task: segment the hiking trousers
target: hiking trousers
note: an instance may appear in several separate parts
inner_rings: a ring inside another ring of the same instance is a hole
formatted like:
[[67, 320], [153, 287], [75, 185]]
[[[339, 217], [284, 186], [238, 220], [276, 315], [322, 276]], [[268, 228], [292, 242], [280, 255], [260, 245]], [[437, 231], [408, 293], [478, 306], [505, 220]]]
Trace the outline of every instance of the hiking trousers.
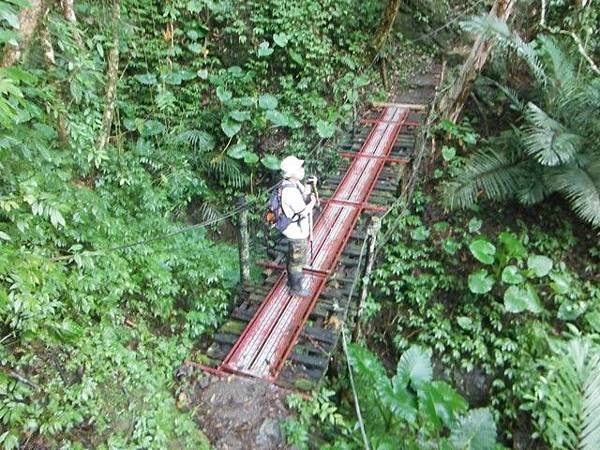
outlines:
[[288, 282], [292, 288], [293, 284], [300, 283], [302, 278], [303, 267], [306, 265], [308, 249], [308, 239], [289, 239], [288, 242], [287, 267], [288, 275]]

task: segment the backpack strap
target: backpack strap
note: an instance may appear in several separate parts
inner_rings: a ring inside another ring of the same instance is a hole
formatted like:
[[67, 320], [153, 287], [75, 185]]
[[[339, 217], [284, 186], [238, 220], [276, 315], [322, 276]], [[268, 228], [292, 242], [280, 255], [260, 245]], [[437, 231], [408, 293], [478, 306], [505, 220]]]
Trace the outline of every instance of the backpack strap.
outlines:
[[295, 183], [291, 181], [285, 179], [280, 182], [278, 189], [279, 202], [281, 211], [284, 216], [291, 220], [291, 223], [297, 223], [301, 221], [303, 217], [300, 217], [300, 212], [294, 213], [292, 217], [288, 217], [283, 208], [282, 197], [283, 189], [287, 188], [291, 188], [295, 187], [301, 194], [304, 200], [304, 194], [302, 189], [300, 188], [299, 183]]

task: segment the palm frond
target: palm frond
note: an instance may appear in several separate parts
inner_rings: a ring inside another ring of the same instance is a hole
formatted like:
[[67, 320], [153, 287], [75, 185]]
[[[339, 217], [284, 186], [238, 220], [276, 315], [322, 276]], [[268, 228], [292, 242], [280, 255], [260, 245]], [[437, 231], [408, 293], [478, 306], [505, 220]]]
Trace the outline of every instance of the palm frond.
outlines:
[[587, 156], [577, 163], [573, 163], [565, 165], [548, 172], [546, 179], [547, 185], [553, 190], [563, 195], [570, 203], [573, 210], [584, 220], [590, 223], [595, 227], [600, 227], [600, 158], [597, 154], [587, 155]]
[[540, 45], [540, 52], [549, 58], [547, 65], [551, 71], [550, 79], [560, 88], [561, 85], [572, 84], [576, 81], [576, 72], [575, 67], [572, 61], [560, 48], [554, 38], [542, 35], [537, 39]]
[[523, 41], [521, 37], [516, 33], [510, 30], [507, 23], [499, 18], [491, 15], [486, 15], [482, 16], [476, 16], [467, 21], [461, 22], [462, 28], [468, 32], [486, 37], [495, 41], [498, 46], [512, 49], [518, 53], [524, 60], [528, 64], [537, 80], [541, 83], [545, 84], [547, 77], [542, 64], [532, 44]]
[[546, 198], [550, 193], [543, 176], [543, 170], [539, 170], [539, 167], [537, 167], [532, 164], [528, 164], [528, 172], [529, 176], [523, 178], [521, 186], [517, 191], [516, 195], [520, 203], [529, 206], [540, 202]]
[[463, 172], [446, 186], [444, 194], [446, 204], [451, 208], [465, 208], [474, 204], [480, 194], [490, 199], [502, 200], [513, 196], [518, 192], [522, 175], [522, 168], [518, 161], [504, 152], [498, 152], [491, 149], [479, 151], [473, 154], [466, 163]]
[[543, 110], [533, 103], [528, 103], [525, 115], [526, 120], [529, 124], [525, 131], [523, 142], [527, 153], [535, 158], [538, 163], [547, 166], [555, 166], [572, 161], [583, 141], [579, 135], [570, 132], [561, 124], [546, 114]]

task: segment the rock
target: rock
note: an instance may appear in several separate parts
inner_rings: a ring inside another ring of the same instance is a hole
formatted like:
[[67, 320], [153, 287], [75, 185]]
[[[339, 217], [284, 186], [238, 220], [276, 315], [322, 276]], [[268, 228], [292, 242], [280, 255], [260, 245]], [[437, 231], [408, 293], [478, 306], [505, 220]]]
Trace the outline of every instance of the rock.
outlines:
[[278, 421], [274, 419], [268, 418], [261, 425], [256, 438], [256, 448], [265, 449], [273, 449], [273, 450], [277, 449], [282, 442], [282, 434], [279, 425]]

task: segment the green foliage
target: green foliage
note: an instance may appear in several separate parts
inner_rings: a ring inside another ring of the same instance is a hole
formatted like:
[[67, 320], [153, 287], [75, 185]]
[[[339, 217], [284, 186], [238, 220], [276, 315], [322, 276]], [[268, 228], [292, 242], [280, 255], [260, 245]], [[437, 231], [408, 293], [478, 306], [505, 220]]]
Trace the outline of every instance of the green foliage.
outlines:
[[[446, 382], [432, 380], [432, 367], [430, 353], [417, 346], [410, 347], [401, 357], [397, 366], [396, 372], [392, 378], [388, 378], [382, 365], [372, 353], [356, 344], [350, 347], [351, 364], [356, 374], [358, 396], [370, 442], [373, 448], [444, 448], [462, 449], [469, 448], [491, 449], [495, 447], [496, 435], [495, 425], [489, 412], [485, 410], [467, 412], [467, 402]], [[450, 438], [443, 437], [450, 431]], [[475, 441], [477, 446], [471, 447]]]
[[[438, 203], [416, 191], [411, 213], [399, 219], [390, 218], [398, 227], [384, 250], [384, 263], [374, 271], [374, 289], [365, 310], [372, 318], [368, 335], [381, 346], [391, 341], [400, 354], [414, 344], [430, 347], [447, 377], [471, 396], [473, 389], [465, 382], [474, 374], [482, 379], [476, 401], [480, 404], [482, 397], [490, 402], [493, 416], [505, 425], [498, 432], [505, 436], [522, 420], [520, 408], [534, 389], [537, 361], [548, 352], [546, 336], [572, 323], [585, 330], [593, 330], [600, 306], [600, 292], [590, 274], [598, 270], [594, 258], [594, 237], [575, 237], [573, 229], [560, 211], [548, 211], [537, 224], [521, 221], [513, 210], [482, 209], [476, 214], [443, 214]], [[430, 231], [426, 241], [415, 240], [413, 235], [421, 229]], [[507, 228], [507, 217], [511, 217], [512, 227]]]
[[306, 450], [313, 447], [309, 444], [314, 444], [314, 440], [310, 440], [317, 430], [325, 437], [333, 438], [350, 434], [350, 429], [345, 419], [340, 413], [332, 400], [334, 392], [325, 388], [323, 388], [314, 393], [308, 401], [304, 400], [301, 396], [294, 394], [287, 397], [288, 406], [298, 412], [297, 416], [284, 422], [281, 426], [287, 437], [288, 443], [294, 446], [300, 450]]
[[[512, 42], [534, 69], [538, 82], [533, 92], [543, 92], [536, 96], [527, 95], [532, 101], [525, 102], [510, 96], [516, 109], [524, 108], [522, 115], [523, 124], [519, 129], [512, 126], [498, 136], [487, 140], [483, 147], [470, 155], [463, 168], [446, 187], [447, 202], [450, 206], [463, 208], [473, 205], [482, 194], [489, 199], [502, 200], [514, 198], [527, 205], [540, 202], [556, 191], [570, 202], [572, 208], [580, 217], [594, 226], [600, 225], [600, 150], [598, 146], [598, 120], [593, 111], [597, 106], [600, 85], [597, 80], [586, 76], [584, 72], [575, 72], [576, 59], [562, 51], [554, 40], [543, 36], [538, 39], [539, 48], [535, 53], [531, 44], [524, 44], [516, 34], [510, 32], [504, 23], [499, 22], [487, 31], [504, 43]], [[478, 30], [483, 22], [477, 21]], [[487, 25], [491, 19], [485, 18]]]
[[560, 341], [554, 342], [554, 353], [543, 360], [543, 374], [539, 377], [534, 394], [528, 407], [534, 414], [538, 431], [554, 449], [595, 449], [600, 439], [600, 419], [597, 412], [600, 407], [600, 348], [587, 337], [575, 337], [566, 342]]

